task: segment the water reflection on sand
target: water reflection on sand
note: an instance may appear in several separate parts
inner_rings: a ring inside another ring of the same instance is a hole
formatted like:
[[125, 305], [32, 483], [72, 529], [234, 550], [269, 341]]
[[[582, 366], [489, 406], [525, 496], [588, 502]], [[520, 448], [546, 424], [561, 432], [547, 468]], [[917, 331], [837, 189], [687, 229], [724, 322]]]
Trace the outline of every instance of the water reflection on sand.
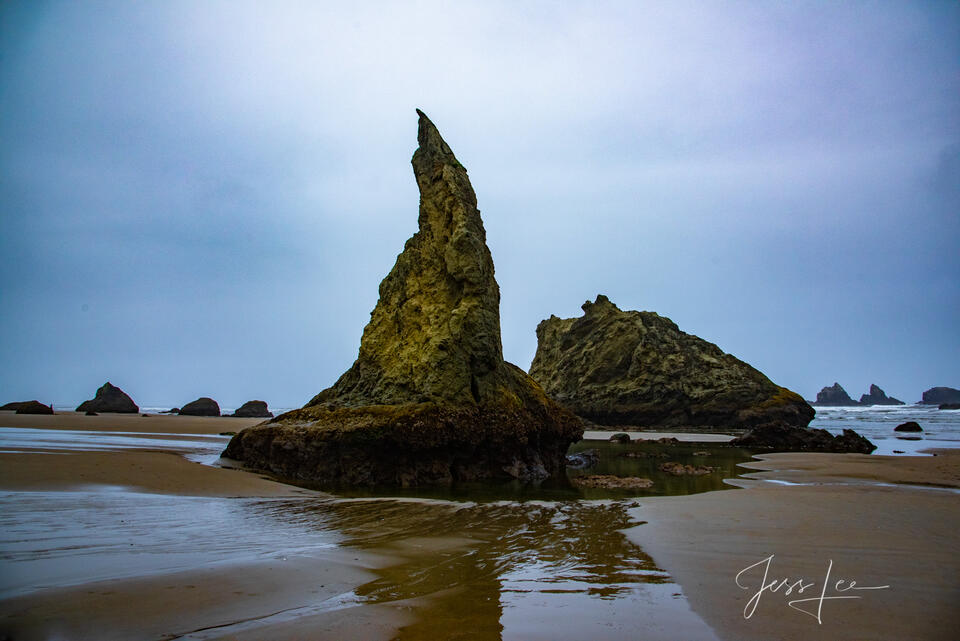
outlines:
[[[269, 558], [319, 556], [335, 547], [372, 552], [392, 560], [373, 571], [376, 577], [340, 599], [339, 607], [367, 604], [395, 604], [412, 608], [417, 622], [400, 630], [400, 639], [456, 638], [461, 632], [471, 638], [571, 638], [602, 630], [602, 638], [634, 638], [639, 620], [676, 630], [678, 625], [698, 630], [696, 639], [711, 636], [678, 595], [678, 586], [618, 530], [631, 526], [628, 501], [590, 502], [461, 504], [414, 500], [272, 499], [230, 499], [147, 495], [118, 491], [17, 493], [0, 496], [3, 596], [98, 580], [149, 575], [219, 564], [238, 564]], [[311, 615], [330, 606], [326, 602], [300, 608], [299, 615]]]
[[[0, 496], [0, 599], [70, 590], [83, 591], [93, 581], [124, 581], [213, 567], [234, 568], [238, 574], [257, 563], [296, 559], [342, 559], [344, 551], [354, 551], [358, 557], [381, 559], [369, 569], [371, 579], [333, 596], [300, 593], [283, 612], [186, 634], [183, 638], [270, 638], [270, 627], [344, 608], [372, 605], [399, 608], [413, 614], [412, 623], [398, 630], [397, 639], [636, 639], [715, 638], [712, 632], [689, 608], [678, 587], [641, 549], [629, 542], [620, 531], [635, 524], [627, 512], [637, 499], [609, 497], [604, 499], [514, 500], [453, 501], [418, 498], [341, 498], [319, 495], [277, 498], [196, 497], [141, 493], [118, 487], [90, 486], [68, 491], [4, 492]], [[197, 454], [208, 454], [211, 442], [178, 437], [176, 447]], [[48, 444], [53, 450], [69, 449], [66, 440], [84, 440], [87, 436], [73, 433]], [[109, 447], [102, 437], [90, 436], [96, 447]]]

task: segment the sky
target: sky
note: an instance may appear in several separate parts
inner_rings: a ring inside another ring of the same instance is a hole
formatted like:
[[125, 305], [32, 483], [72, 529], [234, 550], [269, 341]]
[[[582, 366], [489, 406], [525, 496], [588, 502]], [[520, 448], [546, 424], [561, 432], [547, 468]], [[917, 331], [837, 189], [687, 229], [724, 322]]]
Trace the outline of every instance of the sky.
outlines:
[[469, 2], [5, 1], [0, 12], [0, 402], [35, 399], [64, 407], [81, 402], [109, 379], [142, 406], [177, 406], [206, 395], [231, 408], [256, 397], [278, 408], [301, 406], [352, 365], [381, 281], [417, 227], [418, 195], [409, 160], [416, 147], [417, 107], [426, 111], [471, 174], [500, 283], [503, 355], [526, 370], [536, 350], [535, 327], [543, 318], [579, 316], [581, 303], [603, 292], [622, 309], [654, 310], [808, 398], [837, 380], [857, 399], [872, 383], [911, 403], [928, 387], [960, 384], [960, 2]]

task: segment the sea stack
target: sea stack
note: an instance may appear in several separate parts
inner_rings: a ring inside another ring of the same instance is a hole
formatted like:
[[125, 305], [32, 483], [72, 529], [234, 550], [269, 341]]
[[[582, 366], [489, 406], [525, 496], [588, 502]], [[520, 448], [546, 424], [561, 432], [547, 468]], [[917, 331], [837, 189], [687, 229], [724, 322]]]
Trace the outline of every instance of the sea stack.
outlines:
[[845, 406], [856, 406], [860, 404], [853, 400], [839, 383], [835, 382], [832, 386], [823, 388], [817, 395], [816, 401], [812, 404], [816, 406], [840, 407]]
[[582, 417], [599, 424], [673, 428], [682, 427], [709, 430], [747, 428], [763, 425], [807, 426], [815, 411], [797, 394], [772, 382], [759, 371], [699, 337], [682, 332], [671, 320], [652, 312], [622, 311], [605, 296], [599, 295], [594, 302], [584, 302], [582, 317], [562, 319], [555, 316], [541, 322], [537, 328], [538, 348], [529, 372], [550, 396]]
[[128, 395], [119, 388], [113, 385], [108, 381], [97, 390], [94, 398], [83, 402], [76, 408], [76, 412], [121, 413], [139, 413], [139, 408]]
[[250, 418], [271, 418], [275, 415], [270, 411], [266, 402], [258, 400], [252, 400], [246, 402], [239, 408], [234, 411], [233, 417]]
[[859, 402], [860, 405], [868, 406], [875, 405], [904, 405], [904, 402], [892, 397], [888, 397], [883, 390], [874, 384], [871, 384], [870, 389], [868, 394], [861, 395]]
[[408, 242], [379, 288], [379, 300], [362, 335], [358, 358], [333, 386], [319, 393], [304, 407], [238, 433], [229, 444], [223, 455], [287, 479], [334, 485], [433, 485], [485, 479], [535, 480], [563, 473], [567, 447], [582, 436], [581, 422], [571, 413], [551, 400], [530, 376], [502, 359], [498, 288], [476, 197], [466, 172], [432, 122], [419, 110], [418, 147], [411, 162], [420, 193], [419, 229]]
[[178, 415], [196, 416], [219, 417], [221, 414], [219, 405], [216, 401], [208, 397], [202, 397], [185, 405], [178, 411]]
[[920, 404], [947, 404], [960, 403], [960, 390], [948, 387], [934, 387], [923, 392]]

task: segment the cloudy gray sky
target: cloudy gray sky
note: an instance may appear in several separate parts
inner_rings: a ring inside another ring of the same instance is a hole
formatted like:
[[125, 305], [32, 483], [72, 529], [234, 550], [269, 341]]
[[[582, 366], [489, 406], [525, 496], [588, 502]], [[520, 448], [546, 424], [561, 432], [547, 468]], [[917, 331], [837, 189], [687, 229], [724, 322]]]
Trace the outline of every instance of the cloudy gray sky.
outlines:
[[0, 3], [0, 401], [33, 399], [67, 405], [86, 399], [108, 378], [142, 405], [179, 405], [205, 394], [230, 407], [260, 397], [275, 407], [300, 406], [352, 364], [380, 282], [416, 228], [418, 195], [408, 160], [416, 146], [416, 106], [430, 115], [472, 177], [498, 271], [505, 357], [526, 369], [536, 349], [535, 326], [544, 317], [579, 315], [582, 302], [604, 292], [623, 309], [655, 310], [809, 398], [836, 379], [857, 397], [873, 382], [908, 402], [932, 385], [960, 385], [960, 2], [371, 2], [359, 3], [289, 2], [29, 2]]

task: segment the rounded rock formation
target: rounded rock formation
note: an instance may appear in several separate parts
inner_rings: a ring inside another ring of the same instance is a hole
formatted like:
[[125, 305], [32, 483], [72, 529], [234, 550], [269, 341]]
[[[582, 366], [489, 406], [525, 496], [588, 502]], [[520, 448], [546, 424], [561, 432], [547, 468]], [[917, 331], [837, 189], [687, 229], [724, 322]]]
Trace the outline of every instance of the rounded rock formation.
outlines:
[[900, 424], [894, 428], [894, 431], [901, 432], [923, 432], [922, 427], [917, 423], [913, 421], [909, 421], [904, 423]]
[[960, 390], [948, 387], [934, 387], [923, 392], [922, 397], [921, 404], [931, 404], [936, 405], [948, 403], [960, 403]]
[[701, 338], [682, 332], [672, 321], [653, 312], [623, 311], [601, 294], [595, 301], [583, 303], [583, 317], [563, 319], [553, 316], [537, 326], [538, 348], [529, 372], [549, 395], [581, 417], [602, 425], [625, 425], [664, 428], [684, 427], [705, 430], [747, 428], [761, 424], [808, 425], [815, 411], [797, 394], [775, 384], [760, 372]]
[[179, 410], [178, 414], [180, 415], [216, 417], [220, 416], [220, 409], [218, 403], [213, 399], [206, 397], [202, 397], [185, 405]]
[[19, 402], [16, 410], [16, 414], [54, 415], [54, 411], [51, 405], [45, 405], [36, 400], [30, 400], [32, 401]]
[[253, 400], [245, 403], [232, 414], [233, 417], [250, 418], [272, 418], [274, 415], [269, 410], [266, 402], [258, 400]]

